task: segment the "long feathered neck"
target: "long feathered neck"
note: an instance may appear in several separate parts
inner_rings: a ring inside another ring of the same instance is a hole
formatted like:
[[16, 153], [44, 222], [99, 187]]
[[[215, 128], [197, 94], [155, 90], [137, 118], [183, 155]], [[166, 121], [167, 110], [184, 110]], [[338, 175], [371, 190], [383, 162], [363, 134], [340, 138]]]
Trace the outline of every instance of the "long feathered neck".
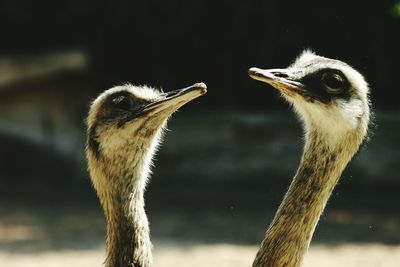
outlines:
[[[107, 225], [107, 250], [106, 267], [152, 267], [152, 245], [150, 241], [149, 225], [144, 206], [144, 192], [148, 177], [153, 156], [161, 139], [162, 131], [158, 131], [150, 138], [141, 138], [142, 141], [127, 145], [127, 151], [119, 150], [122, 154], [113, 156], [111, 161], [104, 165], [119, 166], [111, 172], [118, 175], [118, 177], [106, 177], [113, 183], [113, 187], [111, 191], [102, 203], [105, 213]], [[141, 136], [143, 132], [139, 131], [137, 134]], [[133, 151], [130, 150], [131, 146], [135, 148]]]
[[341, 138], [334, 144], [331, 143], [329, 137], [316, 131], [311, 131], [307, 135], [303, 154], [300, 165], [286, 194], [269, 228], [253, 263], [253, 267], [297, 267], [301, 265], [303, 258], [307, 251], [316, 225], [333, 190], [345, 167], [358, 149], [361, 140], [356, 133], [349, 133]]
[[129, 140], [125, 143], [117, 148], [113, 147], [111, 152], [96, 155], [89, 145], [87, 150], [89, 166], [93, 184], [99, 197], [105, 216], [107, 227], [107, 235], [106, 246], [107, 254], [105, 262], [106, 267], [152, 267], [152, 255], [151, 251], [152, 247], [149, 235], [149, 225], [144, 206], [144, 192], [147, 180], [149, 175], [152, 158], [157, 148], [162, 136], [162, 130], [152, 131], [143, 127], [141, 130], [136, 132], [136, 139]]
[[104, 207], [107, 224], [107, 256], [105, 266], [110, 267], [148, 267], [152, 266], [151, 244], [149, 236], [149, 226], [146, 214], [145, 215], [143, 193], [139, 190], [131, 190], [127, 188], [127, 195], [123, 194], [115, 196], [110, 202], [110, 206]]

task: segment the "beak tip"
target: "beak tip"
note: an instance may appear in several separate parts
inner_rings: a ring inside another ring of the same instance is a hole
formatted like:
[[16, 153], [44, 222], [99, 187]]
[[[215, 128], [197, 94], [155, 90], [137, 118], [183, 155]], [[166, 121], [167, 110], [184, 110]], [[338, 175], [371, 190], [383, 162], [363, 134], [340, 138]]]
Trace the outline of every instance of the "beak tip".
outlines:
[[205, 83], [201, 82], [200, 83], [196, 83], [194, 86], [199, 89], [199, 90], [202, 96], [203, 95], [207, 93], [207, 85]]
[[251, 67], [248, 71], [249, 73], [253, 72], [257, 72], [255, 71], [259, 69], [255, 67]]
[[255, 78], [253, 77], [257, 76], [257, 74], [259, 70], [258, 68], [253, 67], [248, 70], [248, 74], [251, 78]]

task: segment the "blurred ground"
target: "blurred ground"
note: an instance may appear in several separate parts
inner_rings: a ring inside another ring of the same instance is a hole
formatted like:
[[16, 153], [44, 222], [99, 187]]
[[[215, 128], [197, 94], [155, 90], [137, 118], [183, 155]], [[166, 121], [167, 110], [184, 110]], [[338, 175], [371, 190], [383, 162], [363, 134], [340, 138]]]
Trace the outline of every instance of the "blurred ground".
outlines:
[[[252, 261], [256, 252], [256, 246], [230, 245], [225, 244], [215, 245], [201, 245], [195, 246], [185, 245], [161, 245], [156, 243], [154, 266], [166, 267], [171, 266], [184, 267], [188, 266], [197, 267], [205, 266], [216, 267], [234, 267], [251, 266]], [[333, 267], [339, 266], [348, 267], [360, 266], [367, 267], [397, 267], [400, 260], [400, 251], [399, 247], [392, 247], [375, 244], [363, 245], [347, 245], [333, 247], [329, 246], [319, 245], [311, 247], [310, 251], [305, 260], [303, 266], [310, 266]], [[39, 266], [48, 267], [58, 266], [63, 267], [75, 266], [76, 267], [101, 266], [104, 256], [103, 249], [97, 249], [95, 250], [68, 250], [30, 254], [20, 254], [0, 253], [0, 259], [2, 266], [17, 267]]]
[[[184, 111], [170, 121], [164, 144], [158, 155], [151, 184], [146, 194], [146, 207], [151, 224], [152, 238], [155, 248], [155, 266], [250, 266], [267, 225], [270, 221], [294, 172], [301, 154], [301, 128], [291, 113], [209, 113], [201, 115], [184, 115]], [[104, 223], [102, 213], [84, 170], [81, 158], [67, 160], [36, 145], [29, 146], [19, 140], [13, 140], [14, 152], [7, 157], [20, 162], [22, 167], [17, 170], [2, 166], [2, 177], [0, 191], [0, 266], [100, 266], [104, 256]], [[399, 173], [400, 153], [399, 133], [400, 117], [397, 113], [377, 112], [377, 129], [369, 144], [357, 156], [341, 179], [318, 226], [304, 266], [400, 266], [400, 215], [398, 206], [400, 189]], [[23, 157], [27, 150], [35, 150], [37, 157]], [[32, 175], [26, 176], [22, 170], [27, 167]]]

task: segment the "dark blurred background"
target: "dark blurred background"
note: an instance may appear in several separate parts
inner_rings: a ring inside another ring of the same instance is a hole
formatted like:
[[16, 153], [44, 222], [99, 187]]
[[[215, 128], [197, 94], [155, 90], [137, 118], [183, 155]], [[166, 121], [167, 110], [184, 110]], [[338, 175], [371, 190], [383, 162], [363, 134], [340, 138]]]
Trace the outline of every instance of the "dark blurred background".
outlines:
[[222, 243], [257, 246], [289, 183], [301, 156], [302, 142], [300, 125], [288, 107], [272, 89], [248, 78], [247, 69], [253, 66], [265, 68], [286, 67], [304, 49], [309, 48], [321, 55], [346, 61], [365, 75], [372, 88], [371, 99], [377, 117], [371, 140], [350, 164], [337, 188], [317, 229], [313, 244], [380, 244], [398, 248], [400, 244], [399, 196], [400, 192], [400, 114], [399, 103], [400, 21], [400, 2], [396, 1], [181, 1], [37, 1], [1, 0], [0, 6], [0, 260], [13, 267], [4, 255], [67, 250], [92, 250], [103, 246], [104, 224], [98, 202], [90, 184], [84, 156], [85, 128], [84, 120], [91, 100], [104, 90], [114, 85], [126, 82], [162, 87], [167, 91], [180, 88], [202, 81], [208, 85], [208, 94], [188, 105], [170, 121], [168, 134], [157, 158], [152, 181], [146, 195], [153, 239], [156, 245], [165, 241], [199, 244], [217, 244]]

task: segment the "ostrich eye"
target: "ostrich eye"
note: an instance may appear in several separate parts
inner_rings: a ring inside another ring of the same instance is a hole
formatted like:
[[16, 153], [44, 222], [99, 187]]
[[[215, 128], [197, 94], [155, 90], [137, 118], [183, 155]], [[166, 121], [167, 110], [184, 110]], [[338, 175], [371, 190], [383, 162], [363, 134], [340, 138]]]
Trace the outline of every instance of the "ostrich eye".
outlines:
[[133, 102], [132, 104], [132, 99], [126, 96], [125, 96], [121, 95], [123, 96], [118, 96], [113, 98], [111, 101], [112, 104], [114, 108], [126, 111], [127, 110], [131, 109]]
[[346, 79], [341, 75], [337, 73], [333, 72], [325, 72], [322, 76], [321, 78], [322, 84], [327, 92], [332, 94], [336, 94], [341, 93], [344, 88], [346, 84]]

